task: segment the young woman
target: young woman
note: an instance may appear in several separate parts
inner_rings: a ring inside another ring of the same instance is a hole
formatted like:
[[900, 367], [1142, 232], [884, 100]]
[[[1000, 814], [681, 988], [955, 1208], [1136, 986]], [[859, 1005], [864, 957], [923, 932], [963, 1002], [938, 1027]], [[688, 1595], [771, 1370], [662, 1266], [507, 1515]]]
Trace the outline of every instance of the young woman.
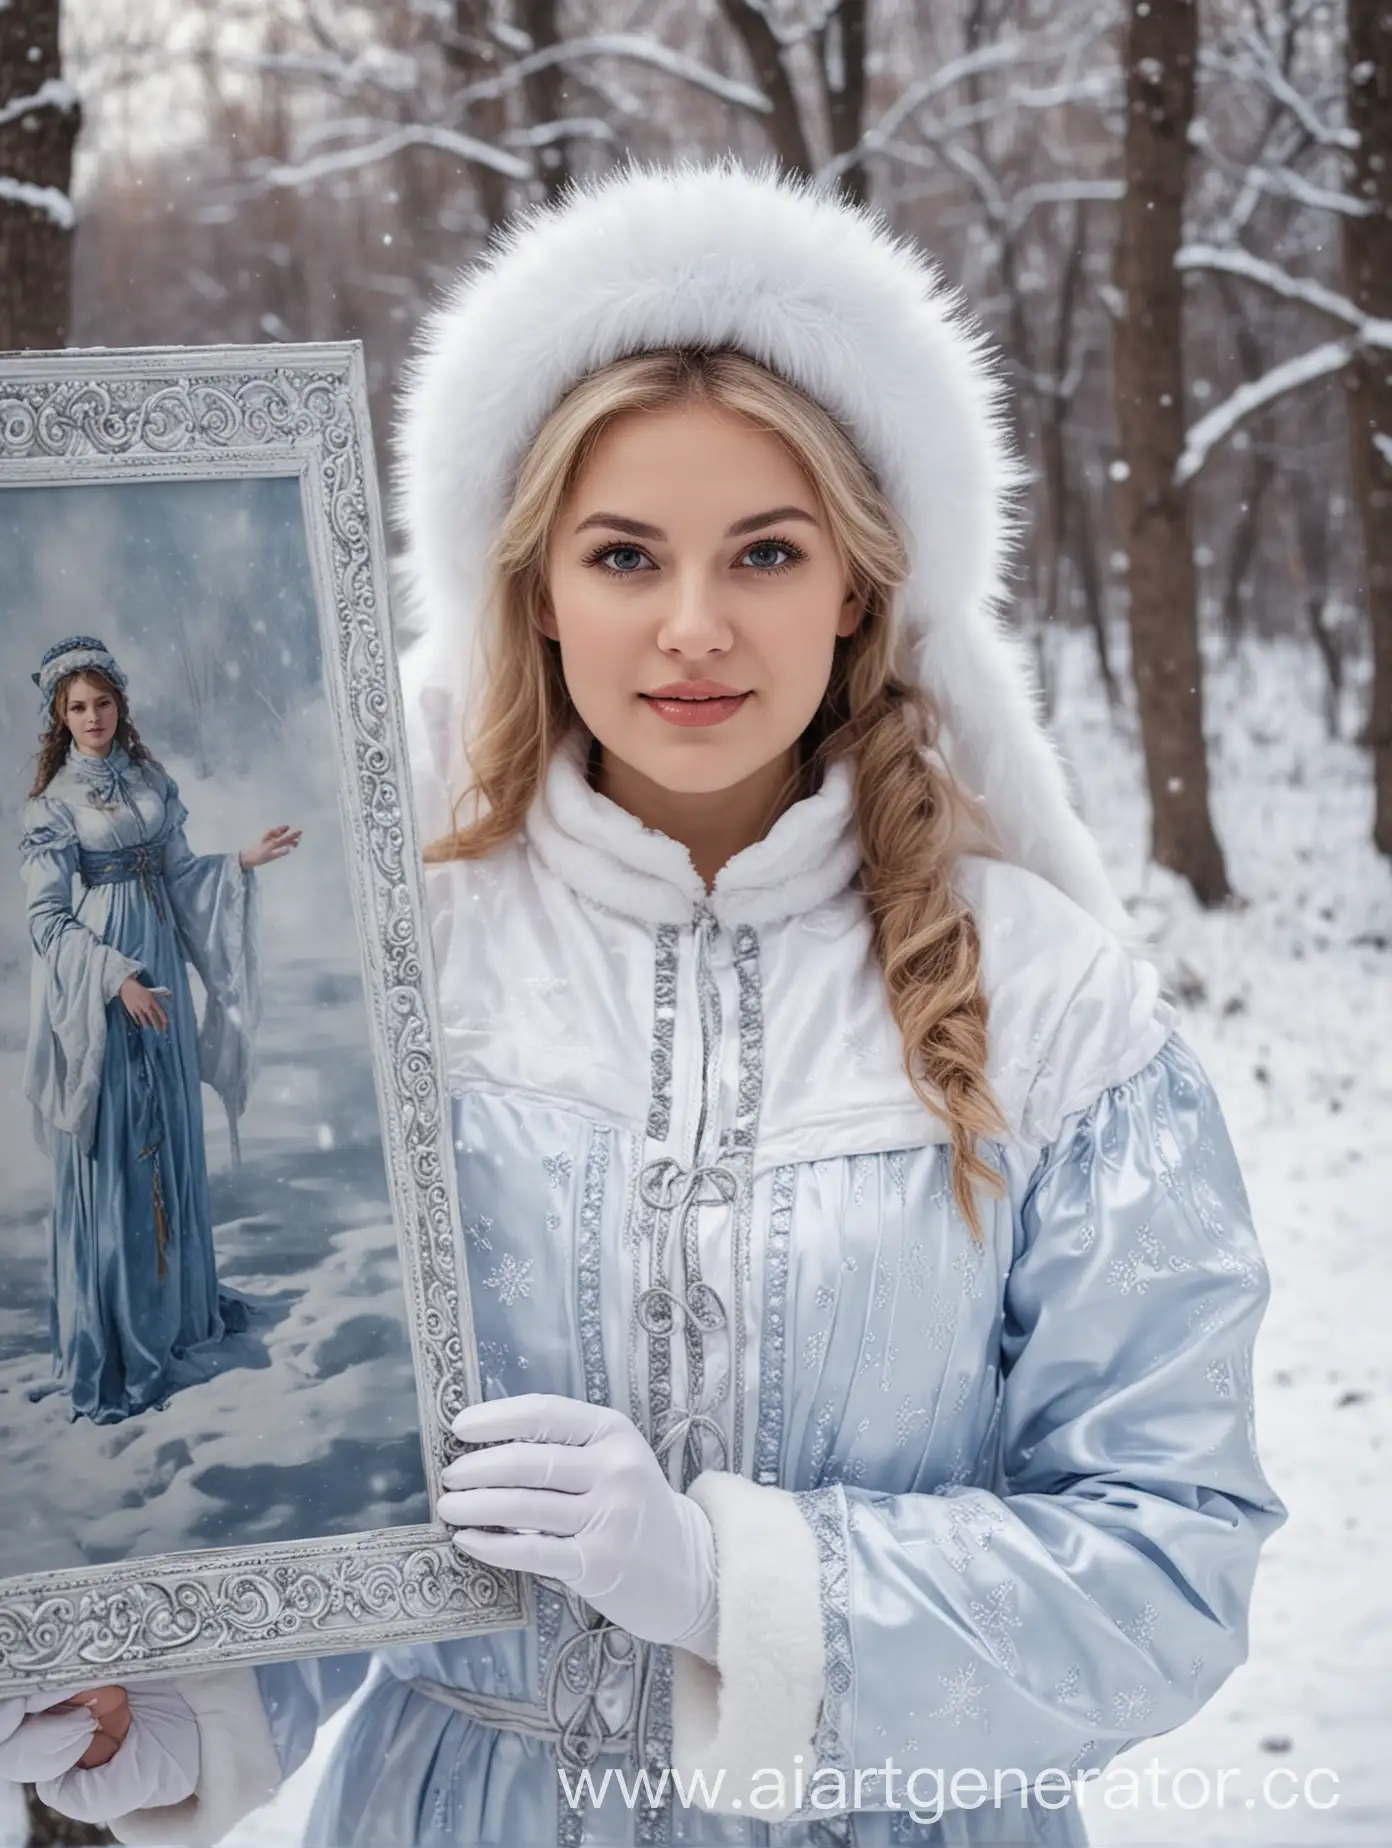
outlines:
[[[953, 296], [868, 215], [775, 176], [721, 165], [620, 174], [522, 222], [435, 320], [400, 437], [415, 593], [429, 638], [409, 677], [470, 1281], [487, 1397], [455, 1426], [477, 1448], [447, 1468], [439, 1510], [464, 1554], [534, 1575], [534, 1625], [450, 1644], [164, 1680], [97, 1715], [14, 1715], [13, 1751], [40, 1719], [108, 1760], [42, 1787], [133, 1841], [213, 1842], [306, 1756], [318, 1722], [368, 1673], [371, 1681], [329, 1764], [308, 1831], [312, 1843], [766, 1842], [827, 1843], [1084, 1841], [1075, 1781], [1195, 1714], [1242, 1659], [1257, 1551], [1286, 1515], [1254, 1451], [1251, 1355], [1269, 1283], [1217, 1104], [1148, 967], [1118, 940], [1126, 921], [1035, 718], [1019, 658], [995, 620], [1018, 482], [993, 371]], [[125, 1727], [167, 1747], [157, 1769], [113, 1743]]]
[[[221, 1093], [233, 1118], [244, 1109], [258, 1006], [255, 869], [294, 850], [299, 834], [279, 826], [239, 854], [194, 855], [184, 835], [185, 810], [174, 781], [151, 755], [130, 720], [125, 675], [100, 638], [72, 635], [49, 648], [36, 675], [45, 725], [21, 845], [35, 962], [25, 1080], [37, 1137], [53, 1159], [50, 1332], [55, 1379], [30, 1396], [61, 1389], [70, 1395], [69, 1416], [109, 1424], [161, 1405], [173, 1390], [211, 1376], [225, 1335], [246, 1325], [245, 1303], [217, 1285], [199, 1073]], [[186, 966], [196, 967], [208, 995], [200, 1032]]]

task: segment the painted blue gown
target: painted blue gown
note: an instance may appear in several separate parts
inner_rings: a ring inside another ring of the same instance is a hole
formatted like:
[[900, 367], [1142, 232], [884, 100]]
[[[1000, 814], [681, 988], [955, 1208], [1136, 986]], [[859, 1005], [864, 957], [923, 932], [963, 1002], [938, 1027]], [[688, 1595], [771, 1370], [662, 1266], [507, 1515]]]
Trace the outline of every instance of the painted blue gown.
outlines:
[[[226, 1364], [225, 1337], [247, 1327], [249, 1303], [217, 1280], [199, 1077], [214, 1085], [234, 1117], [246, 1106], [258, 1019], [257, 883], [234, 854], [195, 855], [184, 834], [187, 813], [173, 778], [154, 761], [138, 762], [115, 740], [106, 758], [73, 752], [43, 793], [25, 805], [21, 849], [35, 957], [25, 1083], [38, 1141], [53, 1156], [50, 1327], [54, 1380], [32, 1391], [34, 1399], [61, 1388], [71, 1396], [69, 1415], [111, 1424], [163, 1404], [172, 1391], [211, 1377]], [[168, 1029], [137, 1025], [117, 995], [129, 975], [162, 989]], [[208, 996], [200, 1030], [187, 963], [196, 967]]]

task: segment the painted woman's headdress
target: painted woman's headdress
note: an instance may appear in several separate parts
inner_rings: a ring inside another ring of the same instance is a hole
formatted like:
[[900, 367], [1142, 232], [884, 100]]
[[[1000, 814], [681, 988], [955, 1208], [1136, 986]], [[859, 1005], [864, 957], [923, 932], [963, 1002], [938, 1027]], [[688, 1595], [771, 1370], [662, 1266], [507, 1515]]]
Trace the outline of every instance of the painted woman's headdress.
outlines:
[[102, 640], [92, 636], [76, 635], [67, 637], [51, 646], [43, 656], [39, 670], [30, 676], [41, 692], [41, 713], [45, 718], [49, 715], [55, 690], [59, 682], [68, 675], [86, 668], [95, 668], [124, 693], [127, 686], [126, 676]]
[[446, 715], [451, 783], [459, 780], [461, 739], [472, 720], [490, 551], [525, 450], [558, 401], [586, 374], [622, 356], [668, 346], [734, 346], [798, 386], [844, 424], [896, 509], [910, 548], [911, 572], [898, 599], [897, 670], [929, 689], [944, 720], [943, 753], [961, 785], [981, 800], [1006, 857], [1046, 878], [1113, 930], [1128, 927], [1094, 839], [1072, 806], [1061, 764], [1041, 725], [1032, 674], [1019, 639], [999, 618], [1025, 472], [1008, 433], [1003, 378], [986, 338], [934, 265], [875, 214], [767, 166], [751, 172], [728, 157], [715, 162], [627, 168], [572, 189], [558, 206], [532, 206], [509, 224], [427, 324], [398, 429], [399, 512], [407, 532], [406, 587], [426, 636], [407, 668], [408, 692]]

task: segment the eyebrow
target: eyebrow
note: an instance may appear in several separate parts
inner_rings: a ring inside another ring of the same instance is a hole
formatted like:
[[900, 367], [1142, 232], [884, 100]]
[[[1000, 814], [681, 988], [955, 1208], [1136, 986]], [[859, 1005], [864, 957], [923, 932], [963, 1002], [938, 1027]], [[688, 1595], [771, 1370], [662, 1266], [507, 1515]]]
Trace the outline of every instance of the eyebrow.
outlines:
[[[658, 541], [665, 539], [666, 535], [659, 527], [624, 516], [603, 512], [598, 512], [587, 517], [574, 529], [576, 534], [594, 527], [605, 527], [638, 537]], [[730, 538], [744, 535], [778, 521], [800, 520], [816, 527], [818, 523], [812, 515], [791, 504], [740, 519], [727, 528], [725, 537]]]

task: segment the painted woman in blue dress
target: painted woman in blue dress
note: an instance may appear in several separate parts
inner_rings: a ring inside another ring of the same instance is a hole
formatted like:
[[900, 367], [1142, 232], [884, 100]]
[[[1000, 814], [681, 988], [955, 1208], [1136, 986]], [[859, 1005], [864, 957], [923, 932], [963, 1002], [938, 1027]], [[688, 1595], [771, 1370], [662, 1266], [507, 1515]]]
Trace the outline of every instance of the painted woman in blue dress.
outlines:
[[[248, 1301], [217, 1281], [199, 1074], [221, 1095], [233, 1124], [246, 1106], [259, 1014], [256, 868], [293, 850], [299, 834], [280, 826], [240, 853], [195, 855], [184, 834], [187, 813], [174, 780], [152, 756], [130, 720], [124, 672], [99, 638], [73, 635], [49, 648], [36, 675], [46, 727], [20, 841], [35, 959], [25, 1085], [38, 1140], [53, 1158], [50, 1325], [54, 1379], [30, 1395], [65, 1390], [71, 1415], [109, 1424], [163, 1405], [172, 1391], [208, 1378], [228, 1362], [227, 1337], [247, 1327]], [[198, 970], [207, 998], [200, 1030], [186, 964]]]
[[483, 1397], [454, 1427], [476, 1447], [446, 1468], [438, 1511], [462, 1553], [529, 1575], [537, 1603], [528, 1627], [451, 1642], [163, 1678], [93, 1712], [0, 1713], [7, 1763], [88, 1762], [42, 1782], [44, 1798], [139, 1842], [215, 1843], [306, 1758], [322, 1717], [362, 1690], [324, 1770], [307, 1831], [311, 1848], [584, 1844], [1077, 1844], [1087, 1840], [1081, 1789], [1129, 1746], [1189, 1721], [1244, 1659], [1257, 1553], [1287, 1514], [1256, 1454], [1252, 1357], [1269, 1281], [1217, 1100], [1143, 958], [1037, 717], [1022, 655], [997, 616], [1021, 483], [993, 360], [938, 275], [867, 212], [791, 180], [723, 164], [620, 171], [518, 221], [430, 325], [399, 433], [411, 584], [426, 639], [405, 670]]

